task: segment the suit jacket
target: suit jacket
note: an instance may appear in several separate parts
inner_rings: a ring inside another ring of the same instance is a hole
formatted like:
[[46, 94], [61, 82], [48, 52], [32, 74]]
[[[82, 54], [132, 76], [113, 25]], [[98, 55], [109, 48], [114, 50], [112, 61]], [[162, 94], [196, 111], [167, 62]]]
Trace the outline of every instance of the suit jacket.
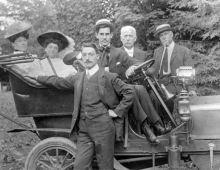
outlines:
[[[194, 66], [194, 64], [191, 55], [191, 51], [187, 48], [183, 46], [176, 44], [175, 43], [174, 48], [171, 57], [170, 64], [171, 74], [172, 76], [176, 76], [176, 69], [180, 67], [181, 66]], [[162, 57], [164, 47], [159, 47], [159, 48], [155, 50], [154, 55], [155, 62], [153, 66], [151, 67], [155, 69], [155, 71], [154, 73], [156, 77], [158, 76], [160, 68], [160, 65]], [[166, 86], [169, 92], [174, 93], [179, 93], [181, 89], [181, 87], [179, 86], [175, 86], [173, 85], [175, 84], [171, 83]], [[194, 86], [193, 88], [190, 89], [194, 89]]]
[[[126, 80], [125, 72], [130, 66], [135, 65], [137, 66], [142, 63], [142, 62], [134, 58], [128, 56], [127, 52], [119, 48], [115, 48], [114, 46], [110, 46], [109, 66], [109, 70], [110, 72], [118, 74], [119, 78], [123, 80]], [[101, 55], [102, 55], [101, 51], [100, 54]], [[98, 62], [99, 64], [100, 66], [100, 62]]]
[[[116, 127], [116, 140], [121, 140], [123, 136], [123, 118], [124, 114], [128, 111], [133, 102], [133, 97], [132, 88], [119, 79], [115, 74], [107, 72], [101, 69], [99, 69], [98, 74], [98, 88], [100, 93], [100, 97], [105, 106], [109, 109], [114, 110], [118, 117], [113, 119]], [[61, 90], [67, 90], [71, 89], [74, 90], [74, 108], [71, 126], [71, 132], [70, 136], [75, 133], [74, 132], [76, 129], [76, 123], [79, 118], [80, 110], [80, 104], [82, 96], [82, 86], [85, 74], [85, 70], [84, 72], [80, 72], [73, 76], [67, 78], [63, 78], [55, 76], [49, 76], [51, 77], [43, 76], [39, 76], [37, 79], [38, 82], [42, 84], [50, 86], [55, 87]]]
[[[148, 61], [146, 60], [150, 59], [148, 55], [147, 57], [147, 52], [144, 51], [135, 47], [134, 46], [134, 50], [133, 57], [137, 59], [138, 60], [142, 61], [143, 62]], [[122, 45], [121, 49], [125, 51], [125, 49]]]

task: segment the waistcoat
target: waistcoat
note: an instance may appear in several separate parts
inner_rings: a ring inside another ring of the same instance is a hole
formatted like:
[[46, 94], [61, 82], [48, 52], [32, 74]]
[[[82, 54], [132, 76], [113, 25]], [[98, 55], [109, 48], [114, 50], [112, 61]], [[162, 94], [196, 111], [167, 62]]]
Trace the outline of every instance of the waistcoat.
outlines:
[[82, 98], [81, 102], [80, 117], [83, 119], [87, 118], [92, 119], [108, 112], [107, 108], [105, 106], [102, 102], [100, 97], [98, 85], [98, 71], [88, 79], [86, 75], [84, 76], [83, 85]]

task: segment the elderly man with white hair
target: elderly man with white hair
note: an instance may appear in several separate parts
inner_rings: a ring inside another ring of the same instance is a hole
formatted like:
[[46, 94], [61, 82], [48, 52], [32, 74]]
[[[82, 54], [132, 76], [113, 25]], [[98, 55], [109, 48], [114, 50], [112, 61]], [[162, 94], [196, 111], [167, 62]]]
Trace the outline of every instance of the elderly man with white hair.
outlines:
[[121, 28], [121, 33], [120, 38], [123, 44], [123, 47], [122, 45], [121, 49], [126, 51], [130, 57], [133, 57], [139, 60], [144, 62], [145, 61], [150, 58], [148, 57], [146, 52], [139, 49], [134, 46], [134, 42], [135, 43], [137, 39], [136, 30], [134, 27], [127, 25], [129, 26], [125, 26]]

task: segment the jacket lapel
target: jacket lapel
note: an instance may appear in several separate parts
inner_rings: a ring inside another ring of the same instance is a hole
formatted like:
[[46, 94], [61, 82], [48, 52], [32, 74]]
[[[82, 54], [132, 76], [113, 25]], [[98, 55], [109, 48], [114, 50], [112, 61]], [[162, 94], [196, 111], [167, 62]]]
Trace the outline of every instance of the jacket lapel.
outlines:
[[158, 58], [156, 59], [158, 62], [157, 61], [158, 65], [158, 69], [160, 69], [160, 64], [162, 59], [163, 51], [164, 48], [162, 47], [160, 47], [158, 54]]
[[103, 69], [99, 69], [98, 74], [98, 85], [100, 96], [104, 96], [104, 88], [105, 84], [104, 71]]
[[173, 51], [171, 56], [170, 63], [171, 65], [171, 63], [177, 55], [178, 49], [178, 47], [175, 43]]
[[109, 62], [109, 64], [114, 57], [115, 55], [115, 47], [111, 46], [110, 47], [110, 51]]
[[[81, 100], [83, 85], [83, 80], [85, 75], [85, 71], [81, 72], [80, 72], [77, 80], [76, 81], [76, 89], [74, 91], [75, 94], [74, 97], [75, 95], [74, 102], [75, 100], [74, 107], [77, 107], [79, 111], [79, 109]], [[78, 111], [77, 112], [78, 114]]]
[[139, 59], [139, 55], [137, 50], [134, 46], [133, 56], [134, 58]]

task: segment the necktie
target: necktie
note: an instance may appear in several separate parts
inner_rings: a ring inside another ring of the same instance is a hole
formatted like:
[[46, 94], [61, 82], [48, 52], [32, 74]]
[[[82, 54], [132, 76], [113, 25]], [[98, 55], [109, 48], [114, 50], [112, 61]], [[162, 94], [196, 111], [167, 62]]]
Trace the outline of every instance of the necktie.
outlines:
[[101, 46], [99, 49], [99, 50], [101, 53], [101, 58], [100, 59], [102, 68], [103, 67], [108, 67], [109, 63], [109, 57], [110, 47], [109, 46], [105, 47]]
[[165, 49], [164, 56], [163, 56], [160, 70], [160, 77], [164, 76], [163, 75], [163, 72], [168, 72], [168, 51], [166, 47]]
[[87, 73], [87, 78], [90, 79], [91, 75], [89, 74], [89, 70]]

